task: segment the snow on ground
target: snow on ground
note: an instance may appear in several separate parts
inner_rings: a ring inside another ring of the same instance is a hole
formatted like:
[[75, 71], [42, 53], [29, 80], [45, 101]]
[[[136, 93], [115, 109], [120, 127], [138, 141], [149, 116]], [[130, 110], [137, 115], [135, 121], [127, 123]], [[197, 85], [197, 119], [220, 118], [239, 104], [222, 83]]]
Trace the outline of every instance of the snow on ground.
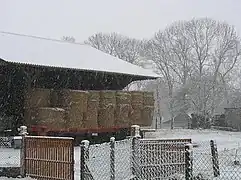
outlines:
[[[90, 157], [88, 162], [87, 163], [89, 167], [89, 170], [92, 172], [94, 179], [103, 180], [109, 179], [110, 175], [110, 145], [107, 143], [99, 145], [94, 145], [90, 146]], [[118, 142], [115, 147], [116, 149], [116, 178], [119, 179], [123, 180], [131, 176], [130, 162], [131, 144], [129, 140], [123, 140], [125, 141]], [[0, 148], [0, 167], [19, 167], [20, 165], [20, 151], [19, 149], [7, 148]], [[80, 147], [75, 147], [75, 179], [79, 179], [80, 177]]]
[[[196, 175], [200, 173], [210, 178], [208, 179], [213, 179], [212, 162], [211, 157], [211, 153], [209, 141], [216, 140], [219, 153], [219, 161], [221, 174], [221, 178], [216, 180], [241, 179], [241, 165], [234, 165], [235, 160], [241, 162], [241, 149], [240, 145], [241, 141], [241, 132], [231, 132], [212, 130], [189, 130], [177, 129], [175, 130], [160, 130], [156, 132], [146, 133], [146, 138], [161, 138], [165, 139], [170, 138], [191, 138], [194, 143], [198, 144], [198, 147], [194, 147], [194, 159], [193, 163], [194, 167], [194, 174]], [[109, 166], [110, 158], [109, 149], [109, 144], [104, 144], [100, 145], [95, 145], [91, 146], [90, 151], [90, 158], [87, 163], [95, 179], [102, 180], [109, 179], [110, 175]], [[130, 167], [130, 147], [131, 145], [129, 140], [116, 143], [116, 179], [127, 179], [131, 176]], [[20, 151], [15, 149], [9, 148], [0, 148], [0, 166], [19, 166], [20, 162], [19, 158], [20, 156]], [[80, 174], [80, 148], [75, 146], [75, 178], [79, 180]]]
[[237, 180], [241, 179], [241, 165], [234, 165], [235, 160], [241, 162], [241, 146], [240, 148], [241, 140], [241, 132], [233, 132], [213, 130], [195, 130], [175, 129], [173, 130], [163, 129], [156, 132], [150, 132], [146, 133], [146, 138], [158, 138], [165, 139], [170, 138], [174, 139], [178, 138], [191, 138], [193, 143], [195, 143], [199, 146], [195, 148], [194, 147], [193, 152], [194, 161], [193, 159], [194, 174], [198, 174], [200, 173], [204, 175], [207, 179], [213, 179], [212, 163], [211, 154], [210, 144], [210, 140], [215, 140], [217, 144], [221, 177], [215, 179], [220, 179], [224, 180], [233, 179]]

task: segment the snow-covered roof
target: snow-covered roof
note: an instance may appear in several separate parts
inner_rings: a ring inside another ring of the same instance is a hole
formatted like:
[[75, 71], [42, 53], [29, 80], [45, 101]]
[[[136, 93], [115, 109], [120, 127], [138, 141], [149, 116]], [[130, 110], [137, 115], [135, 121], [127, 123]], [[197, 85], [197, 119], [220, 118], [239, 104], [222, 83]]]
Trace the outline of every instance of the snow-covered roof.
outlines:
[[0, 34], [0, 58], [8, 62], [28, 64], [46, 66], [58, 67], [75, 69], [88, 70], [117, 73], [148, 77], [153, 78], [157, 78], [160, 76], [150, 70], [145, 69], [127, 62], [118, 58], [112, 56], [96, 49], [88, 45], [82, 44], [78, 44], [70, 43], [62, 41], [50, 40], [43, 39], [9, 34]]

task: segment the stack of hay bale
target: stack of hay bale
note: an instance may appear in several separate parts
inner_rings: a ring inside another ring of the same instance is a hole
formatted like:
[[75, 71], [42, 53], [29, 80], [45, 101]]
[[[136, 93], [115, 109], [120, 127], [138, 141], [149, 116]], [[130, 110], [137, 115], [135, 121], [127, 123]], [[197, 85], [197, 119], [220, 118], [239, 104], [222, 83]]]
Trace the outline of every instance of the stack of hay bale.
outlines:
[[87, 111], [86, 115], [85, 128], [98, 128], [98, 114], [100, 99], [100, 95], [99, 91], [89, 91], [88, 96]]
[[125, 91], [90, 91], [68, 90], [69, 89], [59, 90], [41, 89], [33, 89], [27, 93], [25, 100], [25, 120], [27, 125], [46, 125], [50, 128], [55, 129], [71, 128], [75, 129], [88, 128], [106, 128], [115, 126], [122, 127], [127, 127], [133, 124], [136, 124], [142, 126], [149, 126], [151, 125], [154, 108], [154, 98], [152, 92], [133, 91], [129, 92]]
[[37, 120], [37, 124], [40, 125], [46, 125], [49, 127], [47, 128], [57, 129], [61, 129], [65, 128], [65, 110], [61, 108], [45, 107], [41, 107], [36, 110], [36, 114], [35, 119]]
[[131, 116], [131, 124], [142, 125], [141, 119], [142, 119], [143, 102], [143, 92], [139, 91], [132, 91], [131, 94], [131, 100], [132, 112], [130, 118]]
[[37, 88], [29, 90], [25, 96], [25, 110], [24, 115], [25, 119], [25, 123], [29, 125], [46, 125], [50, 128], [64, 128], [65, 126], [65, 110], [60, 108], [56, 108], [51, 106], [51, 91], [50, 89]]
[[153, 92], [144, 92], [143, 95], [143, 103], [142, 120], [142, 125], [145, 126], [151, 126], [152, 122], [153, 115], [154, 109], [154, 97]]
[[131, 125], [130, 118], [130, 114], [132, 110], [131, 105], [131, 94], [127, 92], [123, 91], [117, 91], [116, 94], [116, 101], [115, 124], [116, 126], [120, 126], [120, 127], [124, 126], [129, 126]]
[[101, 127], [113, 127], [115, 122], [115, 117], [116, 99], [116, 95], [115, 91], [100, 91], [100, 102], [99, 106], [98, 121], [98, 126]]
[[65, 89], [59, 93], [58, 98], [57, 104], [63, 108], [66, 112], [66, 123], [68, 128], [84, 128], [85, 126], [85, 118], [87, 110], [87, 104], [88, 96], [88, 92], [86, 91], [71, 90]]

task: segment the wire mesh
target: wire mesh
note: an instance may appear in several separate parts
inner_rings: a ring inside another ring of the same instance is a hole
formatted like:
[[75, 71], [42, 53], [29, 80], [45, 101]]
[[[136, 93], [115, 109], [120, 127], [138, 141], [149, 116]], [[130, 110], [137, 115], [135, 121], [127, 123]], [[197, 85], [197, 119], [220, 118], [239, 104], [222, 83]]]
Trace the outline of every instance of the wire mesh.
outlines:
[[86, 178], [97, 180], [104, 180], [109, 179], [122, 180], [131, 178], [130, 161], [131, 149], [131, 145], [130, 147], [131, 141], [129, 140], [125, 140], [121, 141], [104, 143], [102, 144], [90, 145], [88, 149], [89, 152], [85, 155], [86, 164], [85, 171], [85, 175], [86, 173], [90, 174]]
[[167, 140], [157, 139], [140, 139], [135, 141], [135, 145], [133, 153], [134, 157], [133, 162], [134, 170], [133, 174], [135, 175], [137, 179], [146, 179], [150, 180], [155, 179], [160, 179], [181, 178], [185, 176], [185, 144], [190, 143], [190, 139], [183, 140], [181, 139], [174, 140], [174, 139]]
[[219, 167], [220, 171], [220, 175], [219, 179], [226, 180], [237, 180], [241, 179], [241, 146], [240, 148], [238, 144], [237, 147], [233, 148], [230, 148], [220, 149], [218, 153]]
[[119, 180], [131, 180], [129, 179], [133, 178], [131, 168], [131, 157], [132, 153], [131, 148], [131, 139], [127, 139], [125, 140], [116, 142], [115, 147], [115, 154], [116, 162], [115, 160], [116, 166], [115, 164], [116, 171], [115, 169], [116, 175], [116, 179]]
[[199, 177], [201, 180], [206, 178], [211, 179], [214, 177], [213, 174], [213, 170], [212, 159], [210, 143], [209, 141], [199, 141], [198, 144], [195, 145], [193, 149], [193, 176], [195, 177]]
[[0, 148], [11, 148], [12, 146], [12, 137], [0, 137]]
[[[198, 179], [201, 180], [240, 180], [241, 178], [241, 149], [238, 144], [236, 148], [230, 148], [226, 147], [222, 148], [220, 143], [220, 149], [218, 144], [214, 141], [211, 140], [210, 142], [207, 141], [203, 142], [199, 142], [197, 147], [194, 148], [193, 152], [194, 156], [193, 163], [193, 168], [194, 180]], [[231, 142], [228, 143], [232, 144]]]

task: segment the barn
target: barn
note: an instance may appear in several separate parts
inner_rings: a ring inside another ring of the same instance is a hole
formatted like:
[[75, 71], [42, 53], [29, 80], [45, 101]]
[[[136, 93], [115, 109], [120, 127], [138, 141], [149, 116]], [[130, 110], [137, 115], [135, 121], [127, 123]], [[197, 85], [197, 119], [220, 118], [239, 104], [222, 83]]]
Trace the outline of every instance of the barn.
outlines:
[[84, 44], [70, 43], [62, 41], [41, 38], [25, 36], [14, 34], [0, 34], [0, 105], [0, 122], [5, 125], [1, 130], [8, 128], [15, 130], [22, 124], [24, 124], [24, 102], [23, 95], [28, 88], [38, 88], [59, 89], [68, 88], [66, 89], [87, 90], [121, 90], [133, 81], [152, 79], [156, 79], [160, 76], [151, 71], [129, 63]]

